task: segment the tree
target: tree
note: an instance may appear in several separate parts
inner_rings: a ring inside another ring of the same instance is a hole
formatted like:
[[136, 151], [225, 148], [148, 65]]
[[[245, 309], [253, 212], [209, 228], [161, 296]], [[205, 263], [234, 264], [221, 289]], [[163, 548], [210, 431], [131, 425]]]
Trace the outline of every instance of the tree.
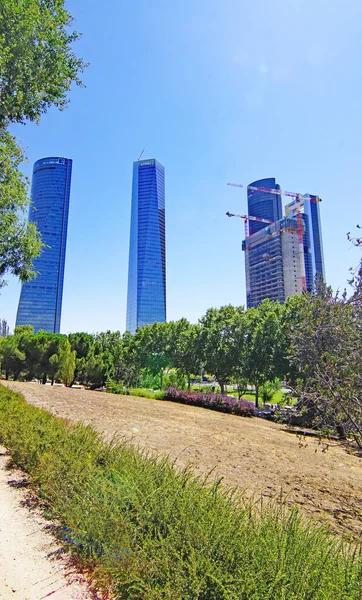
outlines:
[[176, 322], [169, 323], [169, 330], [168, 351], [172, 364], [182, 375], [186, 375], [188, 384], [188, 389], [190, 389], [190, 384], [191, 374], [194, 374], [200, 370], [201, 363], [200, 342], [200, 338], [201, 330], [199, 325], [190, 324], [187, 320], [183, 318]]
[[209, 309], [204, 317], [200, 320], [201, 330], [200, 338], [205, 370], [214, 375], [220, 386], [221, 392], [224, 392], [225, 386], [231, 379], [235, 372], [235, 368], [238, 362], [245, 337], [244, 333], [245, 317], [245, 312], [243, 307], [235, 307], [228, 305], [217, 309], [213, 308]]
[[314, 424], [319, 427], [328, 427], [341, 431], [345, 429], [355, 435], [358, 443], [362, 446], [362, 376], [361, 372], [362, 354], [362, 264], [353, 281], [354, 292], [349, 300], [345, 294], [341, 297], [333, 292], [331, 288], [322, 282], [318, 283], [315, 294], [304, 294], [304, 305], [299, 322], [294, 329], [294, 334], [290, 350], [290, 361], [299, 371], [302, 383], [299, 387], [301, 398], [300, 404], [308, 409], [308, 413]]
[[258, 408], [259, 392], [259, 387], [269, 380], [273, 380], [278, 376], [279, 372], [277, 359], [280, 355], [278, 349], [280, 334], [280, 319], [281, 307], [279, 303], [266, 299], [256, 308], [250, 308], [247, 312], [247, 328], [246, 343], [243, 362], [241, 368], [245, 378], [255, 386], [255, 404]]
[[76, 351], [71, 349], [71, 345], [69, 339], [65, 338], [61, 342], [59, 350], [59, 356], [58, 363], [59, 367], [58, 372], [58, 376], [63, 382], [66, 387], [70, 387], [74, 380], [74, 376], [76, 364]]
[[[20, 345], [26, 356], [25, 366], [27, 373], [26, 378], [36, 377], [45, 385], [49, 377], [52, 381], [55, 379], [57, 371], [59, 367], [59, 354], [60, 348], [65, 336], [40, 330], [35, 334], [27, 336], [25, 331], [20, 343]], [[19, 328], [16, 328], [17, 335]]]
[[24, 211], [28, 202], [28, 180], [19, 172], [19, 166], [24, 160], [24, 152], [6, 128], [12, 123], [23, 123], [27, 120], [38, 122], [41, 116], [52, 104], [62, 110], [68, 103], [67, 95], [73, 82], [82, 86], [80, 75], [87, 65], [72, 52], [72, 45], [79, 37], [78, 33], [69, 29], [73, 20], [64, 7], [64, 0], [1, 0], [0, 7], [0, 249], [0, 286], [4, 284], [3, 276], [9, 273], [19, 277], [23, 282], [36, 275], [31, 263], [40, 253], [42, 244], [34, 224], [26, 225]]
[[12, 373], [14, 379], [18, 379], [19, 376], [24, 366], [25, 357], [25, 353], [20, 350], [18, 346], [18, 341], [15, 336], [8, 336], [0, 339], [0, 358], [1, 368], [5, 375], [7, 381]]
[[50, 106], [54, 105], [60, 109], [64, 109], [68, 103], [67, 94], [73, 82], [82, 86], [80, 75], [87, 65], [72, 52], [72, 44], [80, 37], [77, 32], [68, 30], [74, 20], [64, 7], [64, 0], [2, 0], [0, 12], [0, 125], [6, 125], [11, 122], [38, 121]]
[[19, 172], [19, 165], [24, 159], [23, 151], [18, 145], [14, 137], [8, 132], [0, 127], [0, 254], [0, 288], [4, 283], [4, 276], [9, 273], [19, 277], [22, 282], [36, 276], [32, 264], [33, 259], [40, 254], [42, 244], [38, 233], [34, 224], [26, 223], [24, 211], [28, 203], [28, 183], [25, 177]]

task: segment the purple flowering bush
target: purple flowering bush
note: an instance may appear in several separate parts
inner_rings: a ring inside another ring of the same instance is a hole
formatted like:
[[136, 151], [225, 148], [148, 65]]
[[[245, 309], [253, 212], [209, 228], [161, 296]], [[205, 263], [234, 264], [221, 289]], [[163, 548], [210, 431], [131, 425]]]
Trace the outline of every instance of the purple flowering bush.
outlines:
[[236, 399], [235, 397], [220, 393], [210, 392], [205, 393], [193, 391], [184, 391], [170, 385], [165, 391], [163, 399], [193, 406], [197, 406], [226, 413], [233, 414], [240, 416], [249, 417], [255, 416], [255, 409], [253, 404], [246, 401]]

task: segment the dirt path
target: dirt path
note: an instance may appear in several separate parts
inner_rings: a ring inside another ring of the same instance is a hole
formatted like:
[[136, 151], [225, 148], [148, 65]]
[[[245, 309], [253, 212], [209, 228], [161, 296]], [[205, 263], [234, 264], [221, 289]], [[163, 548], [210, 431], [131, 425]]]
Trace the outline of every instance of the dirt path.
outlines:
[[355, 534], [362, 530], [362, 459], [350, 454], [338, 443], [320, 444], [313, 438], [308, 438], [301, 443], [297, 436], [286, 433], [282, 426], [259, 419], [247, 419], [174, 403], [72, 389], [59, 388], [30, 383], [7, 382], [10, 387], [19, 391], [34, 405], [50, 410], [56, 415], [92, 424], [97, 430], [107, 435], [120, 434], [132, 439], [143, 448], [168, 454], [180, 466], [192, 463], [199, 473], [209, 473], [213, 468], [215, 477], [223, 477], [225, 483], [233, 486], [237, 485], [251, 493], [257, 492], [265, 496], [272, 496], [282, 493], [290, 504], [298, 503], [313, 519], [328, 520], [335, 530]]
[[[5, 468], [10, 458], [0, 445], [0, 600], [44, 600], [48, 597], [52, 600], [96, 600], [96, 596], [89, 592], [85, 584], [69, 567], [65, 560], [60, 557], [55, 558], [58, 547], [52, 535], [44, 529], [46, 524], [36, 511], [31, 511], [20, 502], [25, 499], [26, 493], [21, 486], [23, 479], [23, 474], [18, 471], [10, 471]], [[53, 553], [53, 560], [49, 557]]]

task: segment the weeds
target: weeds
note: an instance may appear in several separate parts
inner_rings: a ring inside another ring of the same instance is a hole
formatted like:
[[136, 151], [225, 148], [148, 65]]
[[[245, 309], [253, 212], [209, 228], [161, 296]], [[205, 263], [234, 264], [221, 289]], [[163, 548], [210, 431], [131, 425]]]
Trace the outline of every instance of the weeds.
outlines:
[[53, 516], [59, 518], [61, 536], [81, 558], [92, 565], [99, 580], [109, 582], [119, 600], [333, 600], [359, 600], [362, 596], [361, 579], [362, 563], [361, 550], [348, 547], [330, 535], [324, 527], [317, 526], [301, 518], [296, 511], [289, 512], [277, 506], [253, 506], [236, 493], [221, 487], [220, 482], [208, 484], [194, 475], [189, 468], [177, 473], [165, 458], [150, 456], [137, 450], [129, 443], [115, 439], [106, 444], [90, 426], [73, 425], [51, 415], [45, 411], [28, 405], [21, 396], [0, 387], [0, 441], [11, 450], [13, 460], [29, 473], [31, 482]]

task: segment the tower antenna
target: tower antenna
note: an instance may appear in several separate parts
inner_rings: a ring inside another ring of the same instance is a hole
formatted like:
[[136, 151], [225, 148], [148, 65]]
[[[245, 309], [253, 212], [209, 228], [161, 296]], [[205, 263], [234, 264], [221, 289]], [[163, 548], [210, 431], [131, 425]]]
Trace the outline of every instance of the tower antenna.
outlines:
[[143, 148], [139, 156], [138, 157], [137, 161], [141, 161], [140, 160], [145, 150], [145, 148]]

